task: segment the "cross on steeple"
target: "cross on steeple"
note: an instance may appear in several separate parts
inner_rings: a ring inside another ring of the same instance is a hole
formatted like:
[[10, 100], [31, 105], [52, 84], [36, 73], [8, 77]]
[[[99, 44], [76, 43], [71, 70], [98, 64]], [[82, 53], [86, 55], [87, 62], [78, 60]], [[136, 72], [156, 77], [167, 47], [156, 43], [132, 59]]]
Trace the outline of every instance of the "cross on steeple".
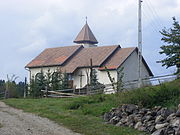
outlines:
[[85, 17], [86, 21], [86, 25], [87, 23], [87, 16]]

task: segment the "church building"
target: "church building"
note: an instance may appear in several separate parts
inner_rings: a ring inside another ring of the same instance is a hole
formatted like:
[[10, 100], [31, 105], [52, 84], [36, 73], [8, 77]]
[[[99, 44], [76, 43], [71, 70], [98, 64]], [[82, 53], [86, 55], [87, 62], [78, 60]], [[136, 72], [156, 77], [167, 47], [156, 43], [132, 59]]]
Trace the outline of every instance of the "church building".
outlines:
[[[123, 69], [123, 82], [131, 81], [138, 79], [138, 48], [136, 47], [121, 48], [121, 45], [115, 45], [103, 46], [98, 45], [97, 46], [98, 42], [91, 30], [87, 22], [86, 23], [75, 39], [74, 42], [75, 44], [71, 46], [62, 46], [54, 48], [47, 48], [36, 57], [29, 63], [25, 67], [29, 69], [29, 74], [30, 78], [34, 77], [42, 71], [45, 73], [49, 71], [53, 73], [59, 69], [63, 72], [65, 72], [68, 74], [68, 78], [71, 83], [72, 87], [77, 88], [82, 88], [86, 86], [88, 82], [90, 74], [90, 68], [96, 71], [98, 82], [102, 84], [109, 84], [111, 83], [107, 73], [107, 69], [114, 80], [116, 82], [118, 78], [118, 70]], [[153, 75], [144, 58], [142, 58], [142, 79]]]

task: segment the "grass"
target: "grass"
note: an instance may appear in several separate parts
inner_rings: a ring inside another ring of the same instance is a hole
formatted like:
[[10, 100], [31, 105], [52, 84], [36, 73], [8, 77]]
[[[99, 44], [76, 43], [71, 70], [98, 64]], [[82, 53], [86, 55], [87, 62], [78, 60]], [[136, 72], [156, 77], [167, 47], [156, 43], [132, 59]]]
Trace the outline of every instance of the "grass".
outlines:
[[[102, 115], [101, 110], [97, 110], [97, 113], [95, 109], [101, 106], [106, 106], [105, 104], [101, 103], [96, 107], [97, 102], [90, 102], [92, 101], [91, 97], [79, 97], [81, 98], [65, 99], [14, 99], [4, 100], [6, 103], [14, 107], [23, 109], [23, 110], [27, 112], [31, 112], [43, 117], [46, 117], [52, 120], [61, 125], [61, 124], [71, 129], [76, 132], [82, 133], [86, 135], [138, 135], [141, 133], [131, 128], [123, 127], [116, 127], [112, 125], [106, 124], [104, 122], [101, 115]], [[87, 102], [82, 104], [79, 107], [75, 108], [70, 108], [75, 104], [80, 102], [81, 100]], [[89, 111], [90, 110], [85, 111], [85, 109], [88, 105], [89, 103], [89, 107], [95, 106], [95, 108], [94, 109]]]
[[6, 103], [14, 107], [22, 109], [27, 112], [31, 112], [43, 117], [46, 117], [54, 121], [59, 124], [69, 128], [76, 132], [82, 133], [86, 135], [138, 135], [142, 132], [140, 132], [131, 128], [125, 127], [118, 127], [104, 123], [102, 116], [104, 113], [109, 111], [112, 107], [116, 107], [122, 104], [130, 103], [131, 104], [136, 104], [145, 107], [152, 107], [156, 105], [160, 105], [165, 107], [174, 108], [180, 103], [180, 80], [175, 80], [175, 81], [158, 86], [152, 87], [148, 87], [120, 93], [111, 95], [98, 95], [83, 97], [74, 98], [58, 99], [18, 99], [14, 99], [2, 100]]

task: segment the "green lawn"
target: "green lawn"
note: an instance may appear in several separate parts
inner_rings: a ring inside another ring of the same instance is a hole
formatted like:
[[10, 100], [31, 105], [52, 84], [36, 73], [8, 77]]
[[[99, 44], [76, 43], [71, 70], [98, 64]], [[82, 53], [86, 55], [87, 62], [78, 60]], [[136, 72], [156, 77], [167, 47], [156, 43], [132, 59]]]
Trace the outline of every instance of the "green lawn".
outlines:
[[112, 107], [116, 107], [122, 104], [127, 103], [136, 104], [145, 107], [152, 107], [156, 105], [160, 105], [165, 106], [171, 108], [175, 108], [180, 102], [180, 80], [177, 80], [170, 83], [163, 84], [159, 86], [143, 88], [131, 91], [119, 93], [120, 94], [106, 95], [99, 95], [83, 97], [74, 98], [58, 99], [47, 98], [41, 99], [13, 99], [3, 100], [5, 103], [14, 107], [22, 109], [27, 112], [31, 112], [43, 117], [46, 117], [54, 121], [59, 124], [69, 128], [76, 132], [82, 133], [86, 135], [138, 135], [142, 132], [140, 132], [131, 128], [125, 127], [117, 127], [109, 124], [105, 124], [102, 118], [103, 114], [109, 111]]

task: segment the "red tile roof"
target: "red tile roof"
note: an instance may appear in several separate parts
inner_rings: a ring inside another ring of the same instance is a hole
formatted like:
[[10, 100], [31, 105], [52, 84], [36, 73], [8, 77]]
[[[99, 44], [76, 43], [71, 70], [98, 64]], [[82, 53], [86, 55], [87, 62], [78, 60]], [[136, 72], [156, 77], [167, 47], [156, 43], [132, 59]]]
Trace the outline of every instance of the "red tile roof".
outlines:
[[70, 46], [54, 48], [50, 48], [46, 49], [38, 56], [28, 64], [25, 66], [29, 68], [36, 67], [41, 67], [48, 66], [61, 65], [67, 61], [67, 60], [71, 58], [71, 56], [75, 54], [76, 52], [82, 48], [82, 46], [78, 45], [76, 46]]
[[77, 68], [83, 67], [87, 67], [90, 66], [90, 59], [92, 59], [92, 62], [93, 66], [97, 66], [98, 67], [110, 57], [110, 55], [116, 51], [116, 49], [120, 48], [120, 46], [116, 45], [112, 46], [108, 46], [98, 47], [87, 48], [83, 48], [78, 54], [74, 56], [72, 60], [68, 62], [65, 66], [62, 67], [62, 70], [67, 72], [70, 73], [74, 72]]
[[[137, 52], [137, 48], [133, 47], [129, 48], [122, 48], [118, 45], [108, 46], [95, 47], [85, 48], [83, 46], [77, 45], [75, 46], [70, 46], [54, 48], [45, 49], [42, 53], [33, 60], [26, 66], [27, 68], [44, 67], [56, 66], [60, 66], [60, 67], [62, 71], [66, 71], [68, 73], [73, 73], [76, 69], [84, 67], [89, 67], [90, 65], [90, 59], [92, 59], [92, 63], [94, 67], [99, 67], [99, 70], [104, 70], [105, 66], [109, 69], [111, 70], [116, 69], [122, 65], [126, 60], [136, 49]], [[143, 63], [144, 63], [148, 70], [150, 75], [153, 75], [147, 64], [143, 58]]]
[[103, 66], [98, 69], [100, 70], [104, 70], [106, 65], [107, 69], [116, 69], [125, 62], [125, 61], [136, 48], [134, 47], [130, 47], [132, 48], [119, 48], [109, 60], [103, 65], [101, 65]]

